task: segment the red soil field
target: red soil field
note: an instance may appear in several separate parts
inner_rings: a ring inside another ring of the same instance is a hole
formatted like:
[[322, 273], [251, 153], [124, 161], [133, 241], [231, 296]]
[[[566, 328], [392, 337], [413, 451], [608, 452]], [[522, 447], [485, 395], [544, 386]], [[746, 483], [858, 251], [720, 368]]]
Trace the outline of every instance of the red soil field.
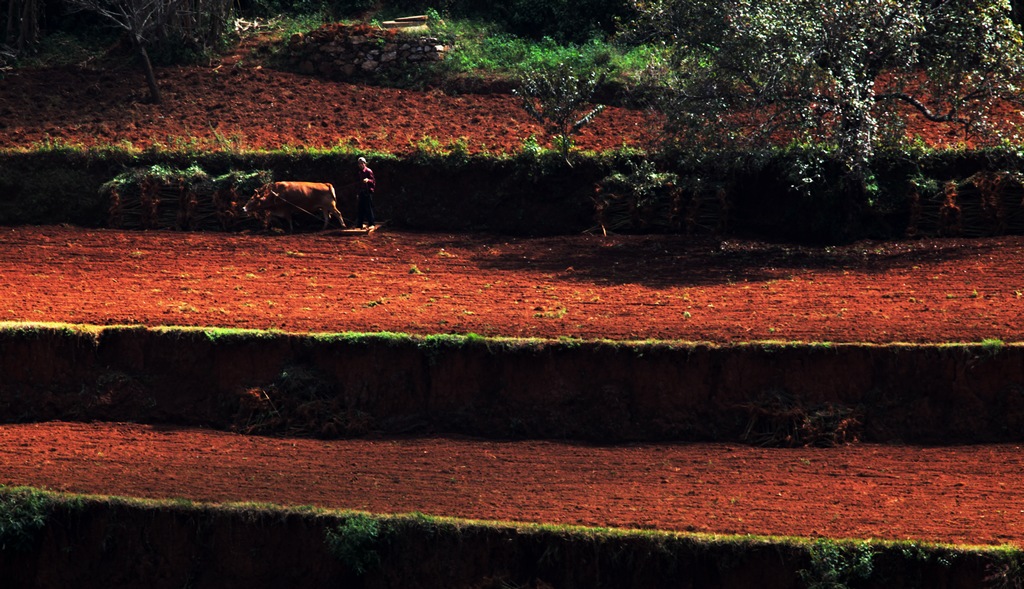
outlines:
[[291, 235], [120, 231], [49, 226], [0, 228], [0, 321], [15, 321], [233, 327], [308, 332], [474, 333], [489, 336], [631, 340], [651, 339], [720, 342], [775, 340], [829, 342], [979, 342], [989, 337], [1017, 343], [1024, 332], [1024, 237], [871, 242], [821, 249], [744, 241], [692, 240], [677, 236], [572, 236], [525, 238], [479, 234], [450, 235], [383, 230], [355, 237], [339, 230]]
[[1019, 445], [936, 448], [864, 445], [825, 449], [768, 449], [729, 445], [653, 445], [597, 446], [558, 442], [509, 442], [438, 438], [326, 441], [248, 436], [206, 430], [119, 424], [44, 423], [0, 426], [0, 483], [28, 484], [66, 491], [157, 498], [185, 498], [211, 502], [250, 501], [364, 510], [377, 513], [421, 513], [477, 519], [742, 534], [777, 534], [808, 537], [904, 539], [969, 544], [1024, 543], [1024, 513], [1019, 481], [1024, 462]]
[[[394, 331], [420, 334], [473, 332], [494, 336], [696, 340], [716, 342], [763, 340], [873, 342], [1021, 341], [1024, 238], [863, 243], [843, 247], [807, 248], [734, 241], [692, 241], [680, 237], [572, 236], [545, 238], [422, 234], [383, 230], [365, 237], [333, 231], [292, 235], [131, 232], [60, 227], [19, 227], [0, 230], [0, 315], [5, 321], [275, 328], [290, 331]], [[1021, 448], [1010, 445], [939, 448], [861, 444], [829, 449], [765, 449], [728, 445], [633, 445], [605, 447], [551, 442], [509, 442], [435, 438], [331, 441], [241, 436], [204, 430], [113, 424], [50, 423], [0, 426], [0, 483], [34, 485], [69, 491], [217, 501], [255, 501], [488, 519], [716, 532], [1024, 544], [1024, 494], [1020, 491]]]
[[[490, 336], [737, 341], [926, 342], [1021, 341], [1024, 239], [932, 240], [814, 248], [676, 237], [573, 236], [532, 239], [487, 235], [421, 234], [384, 230], [366, 237], [333, 231], [295, 235], [132, 232], [61, 227], [0, 228], [0, 321], [215, 326], [296, 331], [392, 331], [420, 334], [471, 332]], [[211, 501], [260, 501], [391, 512], [411, 511], [472, 518], [717, 532], [1024, 544], [1020, 447], [1006, 445], [942, 448], [860, 445], [828, 449], [764, 449], [719, 445], [588, 446], [569, 443], [426, 439], [322, 441], [252, 437], [201, 430], [119, 424], [46, 423], [0, 426], [0, 483], [33, 485], [68, 491]], [[470, 151], [515, 152], [530, 134], [543, 135], [510, 95], [452, 95], [360, 86], [277, 72], [237, 55], [208, 66], [159, 69], [165, 104], [147, 105], [141, 73], [88, 66], [10, 72], [0, 85], [0, 148], [19, 148], [50, 140], [72, 144], [261, 149], [335, 146], [402, 152], [427, 136], [443, 145], [465, 138]], [[576, 138], [581, 150], [644, 145], [651, 140], [657, 117], [638, 111], [610, 107]], [[961, 139], [954, 128], [910, 126], [936, 145]]]
[[[86, 146], [128, 144], [140, 149], [160, 145], [166, 148], [238, 149], [327, 148], [342, 144], [356, 149], [404, 153], [426, 138], [436, 140], [443, 149], [463, 139], [469, 152], [515, 153], [521, 150], [524, 140], [534, 134], [543, 145], [547, 139], [543, 129], [524, 112], [517, 97], [507, 94], [446, 94], [440, 90], [413, 91], [329, 81], [237, 62], [239, 66], [220, 64], [210, 67], [181, 67], [160, 69], [157, 77], [165, 100], [160, 105], [148, 104], [144, 78], [134, 70], [111, 71], [73, 67], [37, 70], [19, 70], [7, 76], [0, 85], [0, 148], [17, 148], [50, 141]], [[579, 150], [603, 150], [624, 146], [641, 147], [651, 140], [655, 117], [642, 111], [610, 107], [574, 137]]]
[[[122, 65], [89, 63], [42, 69], [20, 69], [5, 73], [0, 89], [0, 150], [55, 142], [85, 146], [129, 144], [139, 150], [155, 146], [212, 150], [233, 149], [327, 148], [341, 144], [360, 150], [406, 153], [427, 137], [445, 148], [463, 140], [469, 152], [514, 153], [521, 150], [525, 139], [534, 134], [542, 144], [551, 146], [543, 129], [524, 112], [517, 97], [504, 93], [446, 93], [441, 90], [413, 91], [325, 80], [266, 67], [249, 53], [263, 41], [250, 38], [236, 52], [206, 65], [158, 68], [156, 75], [164, 100], [158, 105], [148, 103], [148, 92], [141, 71]], [[627, 146], [644, 148], [656, 141], [660, 117], [650, 112], [610, 106], [574, 137], [578, 149], [600, 151]], [[986, 142], [975, 136], [965, 136], [961, 126], [932, 123], [907, 109], [907, 136], [920, 138], [929, 145], [979, 145]], [[998, 104], [991, 118], [997, 128], [1013, 131], [1024, 123], [1020, 109], [1010, 104]]]

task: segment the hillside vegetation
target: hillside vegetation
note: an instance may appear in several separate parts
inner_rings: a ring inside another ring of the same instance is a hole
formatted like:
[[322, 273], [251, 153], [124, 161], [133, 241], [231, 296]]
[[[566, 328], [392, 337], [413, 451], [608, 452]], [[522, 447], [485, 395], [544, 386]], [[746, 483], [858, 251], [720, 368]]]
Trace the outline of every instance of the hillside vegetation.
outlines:
[[[451, 169], [514, 156], [516, 172], [534, 184], [614, 149], [614, 166], [600, 161], [589, 164], [601, 175], [580, 178], [589, 193], [598, 184], [594, 215], [621, 208], [616, 220], [600, 219], [598, 224], [622, 231], [681, 230], [685, 202], [710, 196], [728, 210], [753, 186], [789, 226], [781, 234], [819, 241], [847, 241], [867, 235], [899, 236], [923, 201], [947, 201], [950, 226], [958, 226], [957, 190], [980, 178], [999, 178], [986, 202], [1008, 201], [1019, 186], [1013, 167], [1020, 158], [1020, 78], [1024, 55], [1014, 6], [994, 0], [979, 3], [858, 0], [839, 9], [783, 2], [769, 9], [752, 2], [538, 2], [519, 0], [487, 6], [453, 0], [438, 6], [416, 2], [254, 2], [231, 6], [202, 4], [190, 11], [169, 0], [158, 15], [139, 4], [65, 0], [50, 6], [32, 22], [7, 16], [3, 74], [41, 81], [11, 86], [0, 107], [8, 118], [6, 147], [18, 150], [108, 148], [137, 161], [140, 149], [179, 152], [227, 152], [244, 159], [250, 150], [284, 150], [291, 158], [350, 157], [378, 154]], [[341, 82], [293, 76], [284, 49], [292, 39], [339, 20], [384, 48], [396, 37], [381, 26], [391, 18], [417, 13], [427, 17], [426, 32], [447, 48], [444, 59], [423, 66], [374, 69]], [[9, 0], [9, 14], [31, 14], [34, 0]], [[981, 203], [998, 228], [1007, 226], [999, 206]], [[57, 93], [43, 89], [70, 72], [66, 87]], [[187, 128], [156, 137], [171, 121], [182, 121]], [[82, 186], [60, 186], [59, 194], [76, 193]], [[134, 82], [126, 92], [120, 84], [126, 77]], [[289, 107], [302, 114], [290, 120]]]

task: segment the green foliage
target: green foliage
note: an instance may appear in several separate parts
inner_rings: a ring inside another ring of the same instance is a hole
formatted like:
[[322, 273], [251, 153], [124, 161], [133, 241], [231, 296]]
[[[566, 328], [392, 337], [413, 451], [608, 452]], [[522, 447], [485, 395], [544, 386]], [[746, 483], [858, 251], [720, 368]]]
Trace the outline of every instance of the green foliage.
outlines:
[[209, 327], [202, 330], [203, 334], [208, 341], [212, 343], [237, 342], [244, 342], [248, 340], [259, 339], [273, 337], [277, 335], [270, 332], [248, 329]]
[[377, 550], [379, 545], [380, 525], [378, 520], [368, 515], [358, 514], [347, 517], [338, 527], [326, 530], [326, 542], [329, 552], [342, 563], [352, 569], [358, 576], [380, 565], [380, 556]]
[[259, 187], [273, 180], [273, 173], [267, 170], [257, 170], [249, 172], [237, 170], [232, 170], [226, 173], [213, 177], [206, 176], [205, 188], [209, 191], [227, 190], [234, 189], [241, 195], [250, 195]]
[[673, 172], [659, 171], [655, 163], [648, 160], [629, 161], [625, 164], [626, 171], [617, 171], [607, 176], [598, 184], [599, 190], [595, 197], [595, 211], [598, 223], [603, 231], [619, 232], [649, 230], [662, 223], [671, 225], [673, 220], [674, 200], [678, 195], [674, 189], [680, 178]]
[[541, 146], [537, 139], [535, 134], [532, 134], [523, 140], [521, 155], [525, 157], [537, 158], [543, 154], [544, 150], [543, 146]]
[[857, 586], [857, 582], [871, 577], [874, 568], [873, 561], [875, 554], [873, 547], [869, 543], [840, 544], [828, 539], [820, 539], [810, 546], [811, 569], [799, 570], [799, 576], [806, 584], [808, 589], [850, 589]]
[[[194, 164], [186, 169], [174, 168], [159, 164], [155, 164], [147, 168], [135, 168], [127, 170], [102, 185], [100, 191], [105, 194], [115, 190], [122, 194], [138, 190], [147, 185], [172, 186], [196, 186], [209, 182], [209, 175], [198, 166]], [[219, 177], [218, 182], [223, 183], [231, 174]]]
[[431, 22], [431, 31], [453, 47], [444, 60], [436, 65], [440, 73], [449, 75], [476, 72], [509, 76], [515, 78], [539, 69], [549, 69], [570, 61], [582, 71], [606, 70], [608, 79], [629, 79], [639, 74], [654, 57], [656, 49], [648, 46], [627, 47], [602, 38], [594, 38], [578, 43], [561, 43], [550, 37], [534, 39], [509, 33], [497, 24], [471, 20], [443, 19]]
[[924, 194], [934, 194], [938, 192], [940, 188], [940, 185], [937, 179], [933, 176], [927, 176], [919, 171], [908, 179], [909, 185], [919, 193]]
[[464, 335], [454, 334], [439, 334], [426, 336], [418, 341], [417, 348], [423, 351], [430, 365], [436, 365], [445, 353], [474, 345], [482, 345], [486, 347], [492, 340], [473, 333]]
[[50, 511], [52, 502], [47, 495], [30, 490], [19, 489], [11, 490], [0, 486], [0, 551], [14, 551], [23, 552], [31, 549], [45, 525]]
[[[279, 10], [265, 10], [265, 4], [257, 3], [247, 12], [248, 16], [252, 17], [252, 21], [236, 20], [236, 26], [248, 29], [240, 36], [253, 35], [259, 35], [278, 41], [288, 40], [295, 33], [306, 33], [323, 25], [329, 20], [323, 12], [318, 10], [311, 13], [304, 12], [298, 13], [283, 13]], [[280, 49], [279, 45], [270, 50]]]
[[436, 334], [423, 337], [418, 346], [422, 349], [428, 350], [455, 349], [462, 347], [466, 340], [466, 336], [455, 334]]
[[249, 194], [261, 185], [272, 180], [272, 173], [263, 169], [250, 172], [232, 170], [224, 174], [212, 177], [195, 163], [187, 168], [175, 168], [160, 164], [155, 164], [148, 167], [129, 169], [119, 174], [101, 186], [100, 192], [106, 194], [114, 190], [123, 195], [128, 194], [136, 195], [147, 186], [182, 188], [211, 192], [234, 188], [241, 194]]
[[389, 10], [422, 13], [430, 9], [437, 9], [446, 18], [477, 20], [483, 22], [492, 22], [512, 35], [535, 39], [549, 37], [565, 43], [580, 43], [592, 38], [604, 37], [614, 33], [618, 22], [629, 19], [634, 12], [631, 4], [622, 0], [507, 0], [503, 2], [481, 2], [477, 0], [445, 0], [441, 3], [431, 0], [398, 0], [387, 3]]
[[400, 347], [408, 344], [411, 338], [408, 334], [383, 331], [370, 333], [352, 332], [317, 334], [310, 335], [315, 341], [334, 342], [340, 342], [355, 345], [363, 345], [384, 344], [391, 347]]
[[520, 97], [522, 106], [527, 113], [546, 129], [564, 160], [568, 162], [568, 155], [574, 143], [571, 137], [603, 111], [603, 104], [591, 108], [595, 89], [604, 79], [603, 73], [591, 70], [585, 71], [569, 61], [553, 67], [531, 71], [520, 78], [515, 94]]
[[59, 137], [53, 139], [49, 134], [45, 134], [42, 140], [32, 143], [31, 149], [40, 152], [52, 152], [58, 154], [67, 154], [83, 148], [80, 144], [76, 145], [68, 142]]
[[994, 355], [1002, 351], [1006, 344], [1002, 340], [995, 338], [986, 338], [981, 341], [981, 348], [991, 355]]
[[411, 150], [410, 159], [415, 162], [422, 164], [439, 164], [447, 166], [457, 166], [465, 163], [469, 157], [469, 147], [468, 140], [464, 137], [449, 140], [446, 144], [428, 135], [424, 135], [420, 139], [410, 143]]
[[616, 172], [608, 176], [602, 181], [602, 185], [607, 190], [626, 192], [632, 194], [637, 201], [644, 202], [652, 198], [665, 187], [674, 184], [678, 179], [678, 175], [670, 172], [659, 172], [654, 163], [648, 160], [643, 160], [638, 163], [631, 161], [627, 163], [628, 173]]

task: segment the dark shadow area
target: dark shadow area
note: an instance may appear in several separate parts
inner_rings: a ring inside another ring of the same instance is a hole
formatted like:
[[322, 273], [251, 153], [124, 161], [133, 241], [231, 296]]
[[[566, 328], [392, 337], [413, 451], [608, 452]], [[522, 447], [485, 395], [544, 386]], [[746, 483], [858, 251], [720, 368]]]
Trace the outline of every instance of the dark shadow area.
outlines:
[[[864, 241], [842, 246], [799, 246], [738, 239], [690, 238], [675, 235], [619, 236], [611, 239], [600, 236], [563, 238], [508, 238], [478, 235], [470, 236], [461, 235], [435, 239], [434, 247], [486, 250], [477, 254], [473, 262], [484, 268], [519, 272], [528, 271], [555, 275], [560, 279], [593, 282], [600, 284], [639, 284], [651, 287], [698, 286], [743, 281], [771, 280], [786, 277], [794, 271], [839, 272], [846, 270], [867, 273], [881, 273], [923, 264], [982, 256], [999, 246], [998, 242], [987, 242], [983, 245], [968, 239], [932, 239], [916, 241], [882, 242]], [[501, 251], [496, 255], [492, 253], [492, 245]]]

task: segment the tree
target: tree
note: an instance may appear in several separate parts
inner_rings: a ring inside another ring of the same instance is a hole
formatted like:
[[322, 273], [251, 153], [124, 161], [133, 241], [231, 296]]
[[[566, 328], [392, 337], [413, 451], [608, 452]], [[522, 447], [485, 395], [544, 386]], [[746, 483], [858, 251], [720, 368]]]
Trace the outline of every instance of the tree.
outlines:
[[829, 148], [845, 169], [841, 179], [852, 198], [866, 194], [869, 160], [879, 146], [902, 139], [901, 113], [907, 110], [929, 121], [958, 124], [966, 136], [993, 136], [986, 117], [994, 101], [1019, 98], [1016, 84], [1024, 71], [1021, 31], [1011, 22], [1008, 0], [789, 0], [781, 3], [752, 0], [633, 0], [642, 17], [629, 32], [640, 40], [664, 42], [670, 57], [657, 79], [667, 117], [666, 137], [675, 143], [706, 148], [768, 145], [786, 139], [810, 142]]
[[143, 67], [150, 94], [150, 100], [154, 103], [159, 103], [163, 100], [146, 47], [161, 21], [161, 13], [173, 9], [178, 0], [69, 0], [69, 5], [78, 10], [85, 10], [96, 13], [113, 22], [115, 26], [127, 32], [133, 48]]
[[39, 0], [7, 0], [5, 43], [19, 53], [38, 42], [40, 38], [40, 21], [43, 3]]
[[190, 45], [205, 51], [220, 42], [231, 7], [231, 0], [66, 0], [73, 10], [86, 10], [100, 15], [127, 33], [133, 48], [143, 67], [152, 102], [160, 103], [162, 99], [147, 48], [152, 45]]
[[550, 133], [565, 162], [569, 163], [568, 154], [574, 143], [572, 137], [604, 109], [604, 105], [590, 106], [595, 92], [604, 77], [595, 71], [583, 72], [571, 63], [563, 63], [558, 66], [533, 70], [522, 77], [513, 93], [521, 98], [523, 109]]

